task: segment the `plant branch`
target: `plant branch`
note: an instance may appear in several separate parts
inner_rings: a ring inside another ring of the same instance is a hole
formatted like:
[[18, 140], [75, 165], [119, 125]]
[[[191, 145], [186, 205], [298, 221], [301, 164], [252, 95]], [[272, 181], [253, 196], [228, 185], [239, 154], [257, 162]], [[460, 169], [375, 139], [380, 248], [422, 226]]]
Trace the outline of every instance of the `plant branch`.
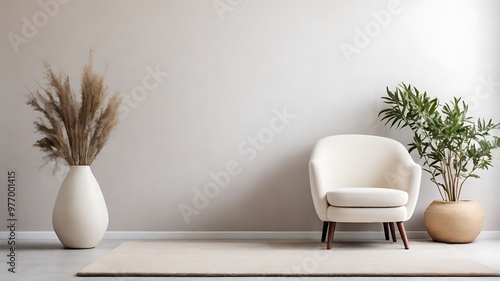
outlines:
[[424, 159], [424, 170], [430, 174], [432, 182], [436, 185], [443, 200], [452, 201], [460, 200], [462, 188], [468, 178], [480, 178], [474, 172], [478, 169], [486, 169], [491, 166], [492, 156], [491, 150], [500, 147], [500, 140], [497, 136], [491, 137], [489, 133], [491, 130], [500, 129], [500, 123], [494, 123], [491, 119], [486, 122], [483, 118], [473, 122], [471, 117], [467, 116], [468, 106], [458, 97], [449, 102], [441, 105], [438, 99], [429, 97], [426, 92], [422, 93], [414, 87], [402, 83], [393, 92], [386, 88], [387, 95], [381, 98], [387, 106], [378, 113], [385, 125], [399, 129], [409, 127], [413, 133], [413, 140], [409, 145], [409, 152], [416, 151], [420, 158]]

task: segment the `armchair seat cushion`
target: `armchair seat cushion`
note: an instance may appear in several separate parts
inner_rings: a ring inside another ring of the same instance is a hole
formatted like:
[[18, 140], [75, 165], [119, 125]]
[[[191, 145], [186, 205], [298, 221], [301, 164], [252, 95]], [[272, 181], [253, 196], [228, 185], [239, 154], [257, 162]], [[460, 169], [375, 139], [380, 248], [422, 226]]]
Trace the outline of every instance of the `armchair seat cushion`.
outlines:
[[404, 191], [388, 188], [366, 187], [340, 187], [331, 189], [327, 194], [327, 201], [330, 206], [340, 207], [375, 208], [399, 207], [407, 205], [408, 199], [408, 193]]

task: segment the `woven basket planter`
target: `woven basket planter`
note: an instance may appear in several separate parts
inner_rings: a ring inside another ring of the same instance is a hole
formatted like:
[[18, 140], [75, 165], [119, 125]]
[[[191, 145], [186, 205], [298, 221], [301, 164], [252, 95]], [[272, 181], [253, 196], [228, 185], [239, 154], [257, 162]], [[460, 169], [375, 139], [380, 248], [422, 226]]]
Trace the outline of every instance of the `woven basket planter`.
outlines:
[[469, 200], [465, 200], [461, 201], [452, 202], [444, 201], [434, 201], [429, 205], [424, 214], [424, 221], [428, 233], [434, 241], [449, 243], [469, 243], [475, 240], [482, 230], [484, 222], [484, 213], [482, 208], [478, 202]]

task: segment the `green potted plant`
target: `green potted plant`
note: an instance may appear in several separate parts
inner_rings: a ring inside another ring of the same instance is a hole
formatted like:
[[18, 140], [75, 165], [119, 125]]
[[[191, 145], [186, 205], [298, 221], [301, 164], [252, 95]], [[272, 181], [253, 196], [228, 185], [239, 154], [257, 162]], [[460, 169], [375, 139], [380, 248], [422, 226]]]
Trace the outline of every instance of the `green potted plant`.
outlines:
[[71, 167], [60, 188], [53, 210], [52, 221], [55, 233], [64, 246], [68, 248], [93, 248], [100, 242], [108, 226], [108, 213], [104, 198], [98, 183], [89, 167], [107, 142], [112, 131], [118, 123], [121, 98], [116, 92], [107, 100], [108, 92], [104, 75], [95, 73], [92, 69], [92, 50], [88, 62], [85, 66], [81, 78], [80, 99], [76, 96], [70, 85], [68, 76], [54, 73], [49, 63], [45, 63], [45, 78], [48, 84], [40, 90], [29, 94], [27, 104], [43, 116], [34, 122], [36, 131], [44, 136], [33, 144], [44, 153], [44, 164], [50, 161], [55, 161], [54, 173], [59, 169], [59, 161], [64, 161]]
[[470, 243], [478, 236], [482, 229], [484, 220], [484, 214], [480, 205], [475, 201], [460, 199], [465, 182], [470, 178], [480, 178], [476, 171], [487, 169], [492, 166], [492, 150], [500, 146], [500, 138], [491, 134], [493, 130], [500, 129], [500, 124], [483, 118], [474, 119], [468, 114], [468, 105], [460, 98], [456, 98], [442, 105], [437, 98], [430, 98], [426, 92], [422, 93], [415, 87], [402, 83], [392, 92], [387, 88], [387, 96], [382, 97], [383, 101], [387, 106], [378, 113], [385, 125], [399, 129], [407, 127], [413, 132], [413, 138], [409, 146], [409, 152], [416, 151], [423, 162], [423, 168], [430, 176], [430, 181], [436, 185], [442, 200], [432, 202], [425, 212], [424, 219], [427, 231], [433, 240], [442, 242], [455, 243]]

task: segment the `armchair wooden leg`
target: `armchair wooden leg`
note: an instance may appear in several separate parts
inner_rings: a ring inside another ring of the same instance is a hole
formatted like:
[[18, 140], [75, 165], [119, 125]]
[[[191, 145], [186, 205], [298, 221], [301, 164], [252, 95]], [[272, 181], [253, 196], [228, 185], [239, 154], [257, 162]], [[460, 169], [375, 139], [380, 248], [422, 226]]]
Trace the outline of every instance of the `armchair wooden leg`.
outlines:
[[403, 222], [397, 222], [397, 226], [399, 231], [405, 247], [405, 249], [409, 249], [408, 241], [406, 233]]
[[383, 224], [385, 239], [388, 240], [389, 240], [389, 235], [388, 224], [389, 223], [385, 222]]
[[396, 238], [394, 223], [395, 222], [391, 222], [389, 223], [388, 223], [390, 227], [391, 235], [394, 243], [395, 242], [397, 241]]
[[325, 221], [323, 222], [323, 226], [322, 233], [321, 242], [325, 242], [326, 238], [326, 236], [328, 228], [329, 222]]
[[327, 249], [331, 249], [332, 247], [334, 234], [335, 228], [336, 223], [334, 222], [329, 222], [328, 238], [327, 245]]

